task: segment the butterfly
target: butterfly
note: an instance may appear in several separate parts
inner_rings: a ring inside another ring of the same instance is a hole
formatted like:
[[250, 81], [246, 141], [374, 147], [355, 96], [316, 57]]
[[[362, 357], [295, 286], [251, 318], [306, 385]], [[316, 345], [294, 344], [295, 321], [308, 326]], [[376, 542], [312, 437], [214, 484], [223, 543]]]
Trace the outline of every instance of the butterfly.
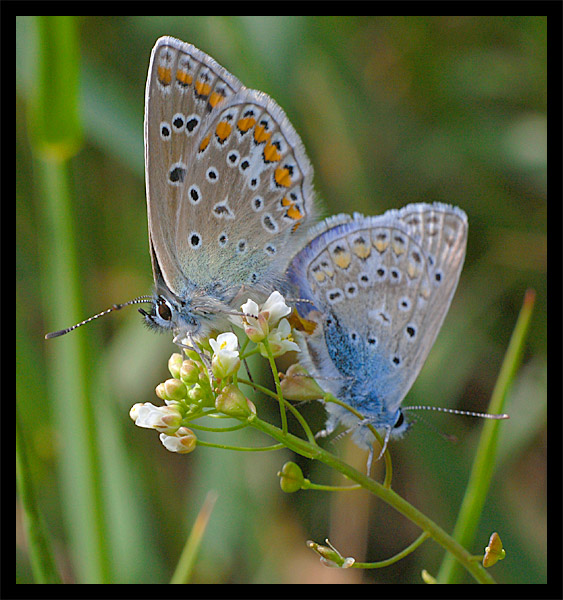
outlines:
[[398, 210], [390, 210], [379, 216], [339, 215], [327, 219], [311, 229], [307, 243], [292, 259], [287, 274], [299, 299], [298, 309], [301, 316], [314, 323], [316, 327], [312, 334], [300, 333], [298, 341], [302, 351], [301, 362], [324, 389], [362, 414], [363, 420], [335, 403], [326, 403], [328, 418], [325, 434], [330, 434], [340, 422], [352, 430], [354, 440], [362, 447], [371, 448], [373, 436], [366, 425], [372, 425], [388, 438], [403, 435], [408, 426], [400, 406], [419, 373], [433, 345], [452, 301], [464, 262], [468, 226], [466, 214], [456, 207], [435, 203], [408, 205]]
[[314, 214], [312, 179], [313, 171], [300, 139], [282, 110], [267, 94], [246, 88], [232, 75], [210, 57], [193, 46], [170, 37], [158, 39], [152, 52], [146, 88], [145, 135], [146, 182], [150, 249], [155, 286], [152, 310], [144, 315], [148, 324], [203, 336], [249, 294], [264, 296], [278, 286], [296, 245]]
[[144, 129], [146, 188], [150, 255], [155, 286], [153, 296], [142, 296], [111, 308], [73, 327], [47, 335], [51, 337], [64, 334], [89, 321], [130, 304], [151, 303], [150, 311], [139, 309], [150, 327], [174, 332], [176, 340], [206, 337], [211, 329], [227, 325], [227, 318], [246, 298], [262, 299], [281, 285], [293, 249], [300, 246], [300, 242], [315, 214], [313, 170], [301, 141], [282, 109], [265, 93], [248, 88], [212, 58], [194, 46], [171, 37], [160, 37], [152, 50], [146, 85]]

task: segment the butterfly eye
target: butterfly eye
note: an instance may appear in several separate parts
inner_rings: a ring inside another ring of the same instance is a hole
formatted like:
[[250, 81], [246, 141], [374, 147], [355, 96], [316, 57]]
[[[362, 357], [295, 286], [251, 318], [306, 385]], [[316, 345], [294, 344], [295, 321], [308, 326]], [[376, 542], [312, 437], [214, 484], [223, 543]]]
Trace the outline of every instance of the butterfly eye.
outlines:
[[403, 425], [404, 421], [404, 417], [402, 412], [399, 412], [399, 415], [393, 427], [395, 428], [399, 428]]
[[159, 299], [157, 308], [158, 316], [165, 321], [170, 321], [172, 318], [172, 313], [170, 308], [168, 304], [165, 299]]

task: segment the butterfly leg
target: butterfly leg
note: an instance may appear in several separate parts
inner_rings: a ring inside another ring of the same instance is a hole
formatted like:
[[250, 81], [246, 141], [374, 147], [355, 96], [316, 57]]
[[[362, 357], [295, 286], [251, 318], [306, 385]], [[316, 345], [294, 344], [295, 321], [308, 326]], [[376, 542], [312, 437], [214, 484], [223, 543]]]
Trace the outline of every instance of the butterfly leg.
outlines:
[[184, 350], [195, 351], [198, 355], [203, 365], [206, 367], [210, 381], [213, 381], [213, 375], [211, 369], [211, 364], [209, 358], [203, 354], [193, 338], [192, 334], [188, 331], [187, 336], [191, 344], [191, 346], [184, 344], [181, 340], [183, 333], [179, 333], [174, 337], [173, 342], [174, 343]]
[[326, 423], [326, 428], [317, 432], [315, 435], [315, 439], [327, 437], [335, 430], [338, 424], [338, 420], [332, 415], [330, 415]]

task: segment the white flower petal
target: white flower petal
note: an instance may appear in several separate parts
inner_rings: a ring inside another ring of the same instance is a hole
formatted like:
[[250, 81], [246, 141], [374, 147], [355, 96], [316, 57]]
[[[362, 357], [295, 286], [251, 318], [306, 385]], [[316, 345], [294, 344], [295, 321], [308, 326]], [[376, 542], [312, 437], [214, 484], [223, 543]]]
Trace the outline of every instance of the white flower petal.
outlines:
[[253, 300], [249, 299], [246, 303], [241, 306], [241, 310], [244, 316], [249, 317], [247, 316], [251, 316], [256, 319], [260, 311], [259, 306]]
[[183, 427], [174, 435], [159, 434], [160, 440], [167, 450], [181, 454], [188, 453], [194, 450], [196, 445], [195, 442], [195, 437], [192, 431]]
[[135, 420], [135, 424], [140, 427], [152, 429], [163, 432], [168, 432], [175, 431], [180, 423], [182, 418], [180, 410], [174, 406], [156, 406], [148, 402], [143, 404], [137, 404], [133, 406], [130, 412], [131, 418]]
[[238, 352], [238, 338], [234, 333], [230, 332], [220, 333], [217, 339], [217, 343], [221, 351]]
[[209, 340], [214, 352], [212, 360], [212, 369], [215, 376], [222, 379], [236, 372], [240, 365], [238, 346], [238, 340], [235, 334], [231, 332], [227, 332], [219, 335], [216, 340], [211, 339]]
[[269, 314], [268, 322], [271, 327], [275, 325], [282, 318], [290, 314], [292, 309], [286, 305], [283, 296], [278, 292], [274, 290], [262, 307], [261, 312], [268, 312]]

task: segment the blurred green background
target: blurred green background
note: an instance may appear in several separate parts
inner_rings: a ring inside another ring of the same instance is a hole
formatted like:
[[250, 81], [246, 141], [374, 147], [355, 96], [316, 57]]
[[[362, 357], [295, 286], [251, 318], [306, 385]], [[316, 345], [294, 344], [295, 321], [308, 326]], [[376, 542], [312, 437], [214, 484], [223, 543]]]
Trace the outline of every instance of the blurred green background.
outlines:
[[[41, 188], [29, 141], [33, 126], [29, 116], [38, 52], [37, 22], [32, 16], [16, 18], [17, 403], [39, 501], [65, 582], [84, 581], [83, 549], [73, 536], [73, 484], [66, 469], [76, 450], [58, 425], [70, 399], [52, 391], [60, 373], [60, 354], [71, 336], [84, 336], [88, 350], [88, 386], [93, 398], [101, 454], [99, 475], [108, 512], [105, 516], [110, 545], [112, 582], [168, 582], [188, 533], [209, 489], [219, 493], [195, 568], [194, 581], [209, 583], [403, 583], [420, 582], [421, 568], [436, 574], [443, 551], [431, 541], [391, 568], [373, 571], [327, 569], [305, 545], [308, 538], [322, 543], [326, 537], [346, 556], [372, 561], [391, 557], [419, 536], [413, 525], [376, 499], [362, 493], [281, 492], [276, 473], [287, 459], [296, 460], [313, 482], [339, 482], [325, 467], [285, 452], [248, 454], [201, 448], [184, 457], [166, 452], [154, 432], [136, 428], [127, 413], [134, 402], [157, 401], [153, 387], [169, 376], [165, 365], [174, 348], [170, 338], [147, 331], [135, 309], [111, 315], [63, 338], [45, 341], [44, 334], [151, 290], [144, 187], [143, 134], [144, 87], [151, 48], [160, 35], [171, 34], [206, 51], [248, 86], [268, 92], [284, 109], [303, 140], [315, 169], [316, 190], [327, 214], [358, 211], [373, 215], [412, 202], [440, 201], [461, 206], [469, 216], [469, 240], [465, 267], [449, 314], [427, 363], [405, 402], [485, 411], [526, 289], [537, 290], [536, 307], [523, 363], [505, 409], [512, 418], [503, 424], [498, 465], [472, 553], [481, 553], [493, 531], [499, 532], [508, 554], [490, 573], [503, 583], [546, 583], [546, 370], [547, 17], [283, 17], [85, 17], [78, 19], [83, 145], [71, 161], [72, 225], [75, 229], [83, 303], [78, 314], [54, 323], [46, 289], [60, 284], [45, 277], [44, 258], [62, 249], [45, 226]], [[403, 440], [392, 444], [395, 490], [450, 532], [453, 527], [482, 425], [478, 419], [430, 414], [425, 417], [437, 429], [459, 437], [453, 445], [419, 422]], [[16, 504], [17, 582], [33, 581], [18, 500]], [[366, 456], [345, 437], [329, 446], [363, 471]], [[270, 441], [248, 432], [219, 438], [219, 442], [264, 445]], [[313, 404], [303, 409], [316, 431], [323, 426], [323, 408]], [[256, 399], [261, 414], [277, 414], [269, 400]]]

